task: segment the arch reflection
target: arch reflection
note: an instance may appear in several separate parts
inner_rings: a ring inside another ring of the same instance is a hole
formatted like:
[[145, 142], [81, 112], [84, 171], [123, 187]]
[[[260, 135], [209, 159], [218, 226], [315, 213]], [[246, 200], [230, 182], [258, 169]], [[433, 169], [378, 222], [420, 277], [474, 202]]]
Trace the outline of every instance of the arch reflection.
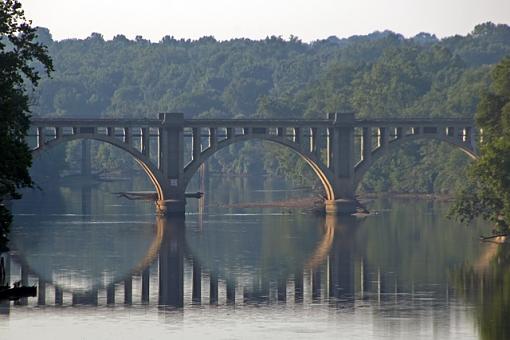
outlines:
[[[20, 279], [27, 284], [38, 283], [40, 292], [36, 300], [29, 300], [28, 304], [81, 305], [151, 304], [163, 307], [180, 308], [194, 304], [252, 304], [328, 302], [339, 308], [353, 308], [358, 300], [380, 302], [399, 298], [400, 291], [397, 274], [384, 271], [377, 263], [367, 260], [367, 249], [364, 239], [360, 234], [362, 221], [355, 218], [338, 218], [332, 215], [324, 218], [306, 217], [298, 222], [303, 228], [294, 227], [295, 233], [290, 233], [287, 240], [280, 238], [289, 231], [284, 226], [279, 232], [272, 229], [246, 232], [246, 228], [255, 228], [251, 225], [243, 226], [242, 221], [232, 227], [227, 225], [227, 220], [209, 221], [199, 229], [192, 221], [185, 222], [182, 218], [157, 217], [150, 231], [150, 240], [141, 252], [131, 248], [126, 254], [139, 254], [137, 261], [130, 261], [132, 267], [105, 284], [91, 285], [73, 289], [41, 274], [31, 261], [22, 260], [30, 257], [20, 248], [12, 254], [13, 272], [20, 272], [10, 282]], [[261, 257], [259, 251], [279, 246], [279, 250], [271, 253], [275, 258]], [[236, 258], [228, 258], [234, 254], [223, 249], [230, 243], [233, 251], [245, 251]], [[267, 217], [269, 225], [274, 226], [279, 217]], [[253, 242], [251, 250], [244, 246]], [[147, 226], [139, 225], [138, 229], [148, 229]], [[303, 222], [315, 221], [315, 225]], [[264, 236], [264, 232], [270, 232], [270, 236]], [[200, 253], [200, 247], [207, 249]], [[236, 241], [241, 247], [235, 246]], [[258, 239], [253, 236], [259, 234]]]
[[[145, 249], [141, 260], [135, 261], [131, 268], [122, 275], [118, 275], [113, 279], [102, 284], [96, 279], [97, 284], [65, 284], [54, 275], [48, 275], [33, 261], [30, 250], [26, 253], [24, 247], [15, 248], [11, 256], [3, 255], [21, 273], [23, 284], [38, 283], [39, 289], [37, 304], [41, 305], [46, 304], [98, 305], [105, 304], [156, 303], [161, 306], [184, 307], [185, 283], [192, 291], [192, 303], [259, 303], [273, 300], [286, 301], [288, 296], [294, 295], [297, 302], [303, 298], [303, 278], [308, 278], [313, 271], [314, 289], [314, 298], [320, 297], [324, 287], [323, 276], [335, 233], [335, 216], [317, 220], [322, 224], [321, 231], [324, 235], [317, 241], [313, 242], [315, 246], [306, 261], [302, 260], [299, 265], [265, 272], [252, 267], [247, 272], [239, 271], [215, 271], [192, 253], [187, 245], [185, 220], [181, 218], [167, 218], [158, 216], [152, 230], [152, 241]], [[185, 268], [189, 268], [192, 275], [190, 282], [185, 282], [184, 277]], [[56, 261], [47, 257], [42, 257], [40, 261], [49, 260]], [[158, 286], [152, 286], [156, 275]], [[207, 299], [201, 300], [205, 292]], [[23, 244], [19, 237], [16, 242]], [[14, 277], [11, 282], [18, 278]]]

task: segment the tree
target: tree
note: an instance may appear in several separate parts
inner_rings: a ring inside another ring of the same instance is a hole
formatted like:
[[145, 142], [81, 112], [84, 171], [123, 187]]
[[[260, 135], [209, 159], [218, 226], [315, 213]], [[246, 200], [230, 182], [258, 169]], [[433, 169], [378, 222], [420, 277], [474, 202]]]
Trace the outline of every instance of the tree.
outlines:
[[31, 165], [31, 153], [25, 139], [30, 124], [29, 117], [30, 110], [29, 101], [29, 93], [37, 86], [40, 79], [41, 66], [48, 75], [53, 69], [52, 61], [48, 54], [45, 46], [35, 41], [37, 37], [35, 28], [31, 27], [31, 21], [26, 19], [20, 3], [15, 0], [1, 0], [0, 6], [0, 146], [0, 248], [6, 244], [8, 228], [12, 220], [12, 216], [5, 204], [7, 200], [21, 198], [18, 189], [33, 186], [28, 170]]
[[468, 221], [480, 216], [494, 223], [499, 231], [510, 231], [510, 56], [500, 62], [492, 71], [492, 83], [491, 90], [483, 94], [478, 107], [476, 118], [478, 126], [483, 129], [483, 141], [480, 148], [481, 156], [477, 161], [473, 163], [468, 172], [468, 183], [458, 196], [451, 213], [462, 221]]

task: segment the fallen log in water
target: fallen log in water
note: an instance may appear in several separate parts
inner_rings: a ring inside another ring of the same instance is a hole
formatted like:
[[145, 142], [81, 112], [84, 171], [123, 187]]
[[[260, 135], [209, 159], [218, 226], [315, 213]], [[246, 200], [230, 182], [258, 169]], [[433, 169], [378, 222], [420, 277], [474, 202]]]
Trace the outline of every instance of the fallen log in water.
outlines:
[[480, 236], [480, 241], [483, 242], [491, 242], [500, 244], [505, 243], [506, 243], [508, 234], [506, 233], [502, 233], [500, 234], [496, 234], [489, 236]]
[[[149, 200], [154, 201], [158, 200], [158, 197], [156, 192], [148, 191], [131, 191], [127, 192], [115, 192], [114, 194], [118, 195], [118, 197], [122, 197], [126, 198], [130, 200]], [[195, 198], [199, 199], [203, 197], [203, 193], [201, 192], [193, 192], [191, 193], [185, 193], [185, 197], [188, 198]]]

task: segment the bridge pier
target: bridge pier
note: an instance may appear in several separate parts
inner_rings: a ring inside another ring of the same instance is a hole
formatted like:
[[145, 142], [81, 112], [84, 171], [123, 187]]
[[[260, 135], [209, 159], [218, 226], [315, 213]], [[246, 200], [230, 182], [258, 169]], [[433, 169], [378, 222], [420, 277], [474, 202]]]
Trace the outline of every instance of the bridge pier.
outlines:
[[185, 211], [186, 199], [169, 199], [167, 200], [158, 200], [155, 202], [157, 214], [161, 216], [185, 216]]
[[325, 210], [326, 214], [337, 215], [350, 215], [357, 212], [357, 208], [360, 206], [358, 200], [346, 198], [348, 199], [326, 200], [325, 203]]
[[341, 215], [349, 215], [355, 213], [359, 204], [355, 198], [354, 163], [354, 126], [355, 118], [353, 113], [336, 113], [327, 115], [333, 124], [328, 133], [328, 168], [332, 171], [333, 175], [331, 179], [334, 197], [329, 197], [325, 202], [325, 210], [326, 214]]
[[184, 216], [186, 203], [185, 196], [185, 182], [183, 177], [184, 171], [184, 141], [183, 137], [184, 123], [184, 115], [181, 113], [162, 113], [158, 116], [162, 124], [159, 130], [159, 141], [160, 149], [158, 158], [159, 170], [162, 172], [165, 183], [160, 183], [162, 196], [156, 203], [157, 214], [168, 216]]

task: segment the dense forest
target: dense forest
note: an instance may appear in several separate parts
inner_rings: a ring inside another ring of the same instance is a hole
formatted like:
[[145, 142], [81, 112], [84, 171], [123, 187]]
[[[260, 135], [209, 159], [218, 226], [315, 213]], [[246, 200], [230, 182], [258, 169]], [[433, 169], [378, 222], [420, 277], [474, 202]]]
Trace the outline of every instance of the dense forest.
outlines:
[[[38, 28], [38, 40], [47, 45], [55, 66], [53, 77], [42, 81], [33, 98], [32, 114], [44, 116], [119, 117], [155, 117], [158, 112], [183, 112], [188, 117], [212, 118], [223, 117], [286, 117], [323, 118], [329, 112], [354, 111], [358, 117], [473, 117], [481, 92], [488, 87], [491, 67], [510, 53], [510, 26], [485, 23], [475, 27], [470, 34], [439, 39], [429, 33], [422, 33], [410, 38], [388, 31], [341, 39], [333, 36], [326, 39], [305, 43], [293, 36], [287, 39], [273, 36], [259, 41], [244, 39], [217, 41], [214, 37], [186, 40], [166, 36], [158, 42], [152, 42], [139, 36], [133, 41], [120, 34], [106, 41], [101, 34], [93, 33], [86, 39], [53, 40], [48, 29]], [[443, 144], [426, 142], [407, 145], [396, 154], [383, 158], [367, 175], [359, 190], [367, 192], [398, 192], [447, 193], [454, 189], [462, 178], [458, 173], [469, 161], [463, 153]], [[298, 183], [306, 183], [313, 179], [305, 164], [292, 152], [267, 143], [245, 143], [220, 153], [208, 165], [212, 171], [233, 174], [262, 174], [287, 176]], [[125, 168], [116, 156], [117, 152], [104, 145], [94, 148], [94, 165], [97, 170]], [[61, 170], [72, 165], [76, 145], [71, 144], [45, 166]]]

